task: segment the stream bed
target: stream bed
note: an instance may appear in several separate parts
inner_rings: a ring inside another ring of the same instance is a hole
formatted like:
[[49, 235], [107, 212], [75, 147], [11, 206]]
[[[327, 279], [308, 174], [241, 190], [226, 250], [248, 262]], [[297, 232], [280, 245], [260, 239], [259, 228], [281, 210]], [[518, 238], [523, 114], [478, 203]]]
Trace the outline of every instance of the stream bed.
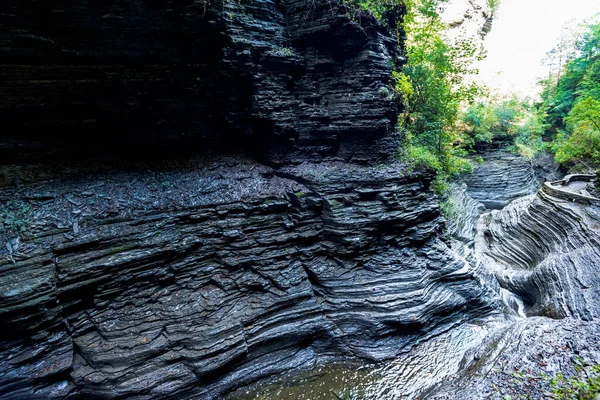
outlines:
[[502, 152], [493, 154], [463, 185], [454, 186], [451, 197], [454, 213], [447, 226], [451, 236], [449, 247], [456, 257], [463, 259], [473, 278], [487, 288], [488, 301], [496, 306], [485, 315], [439, 327], [423, 340], [408, 347], [394, 360], [371, 364], [363, 362], [333, 363], [317, 366], [311, 370], [274, 377], [240, 389], [229, 395], [228, 400], [276, 400], [299, 399], [315, 400], [445, 398], [470, 399], [519, 397], [542, 398], [548, 394], [549, 376], [574, 373], [576, 360], [584, 360], [587, 366], [600, 362], [600, 348], [597, 340], [599, 299], [600, 240], [597, 229], [598, 206], [564, 202], [537, 191], [539, 186], [531, 162]]

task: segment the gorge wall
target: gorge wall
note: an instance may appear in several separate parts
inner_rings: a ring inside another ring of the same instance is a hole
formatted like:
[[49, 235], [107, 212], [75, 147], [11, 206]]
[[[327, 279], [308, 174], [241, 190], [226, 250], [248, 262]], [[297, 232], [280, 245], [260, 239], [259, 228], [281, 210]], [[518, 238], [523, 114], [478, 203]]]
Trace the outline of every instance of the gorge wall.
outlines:
[[[0, 5], [2, 69], [0, 83], [0, 117], [3, 121], [1, 158], [3, 165], [52, 156], [58, 158], [122, 153], [126, 158], [143, 153], [197, 154], [209, 149], [243, 148], [270, 162], [313, 159], [336, 156], [346, 159], [382, 159], [395, 152], [389, 144], [400, 106], [387, 89], [392, 66], [403, 62], [394, 35], [368, 15], [358, 15], [359, 21], [351, 21], [349, 12], [337, 2], [290, 1], [209, 1], [171, 0], [159, 4], [145, 0], [99, 2], [61, 1], [46, 5], [31, 0]], [[401, 18], [402, 9], [388, 14], [390, 21]]]
[[[499, 381], [486, 378], [495, 360], [546, 351], [539, 332], [574, 331], [582, 337], [595, 336], [599, 283], [594, 274], [599, 253], [597, 209], [576, 207], [536, 193], [539, 178], [528, 160], [495, 151], [467, 181], [456, 200], [460, 218], [445, 222], [427, 172], [410, 170], [394, 157], [397, 149], [396, 119], [402, 105], [388, 90], [392, 67], [403, 63], [394, 34], [371, 17], [349, 11], [336, 2], [246, 0], [236, 1], [60, 1], [46, 4], [29, 0], [0, 5], [2, 69], [0, 112], [5, 127], [0, 134], [1, 215], [0, 278], [0, 399], [86, 398], [159, 399], [220, 399], [235, 389], [283, 372], [310, 369], [336, 359], [363, 363], [401, 358], [402, 371], [386, 393], [375, 386], [374, 399], [422, 396], [425, 389], [438, 398], [476, 398]], [[450, 333], [471, 329], [474, 320], [491, 332], [484, 338], [441, 344]], [[525, 349], [511, 345], [513, 337], [533, 344]], [[62, 167], [67, 160], [79, 174], [67, 176]], [[402, 8], [387, 14], [389, 22], [402, 17]], [[557, 343], [566, 343], [568, 334], [556, 334]], [[489, 317], [503, 329], [488, 328]], [[56, 179], [39, 183], [40, 176]], [[590, 356], [600, 354], [590, 345]]]
[[[3, 208], [0, 284], [0, 397], [13, 399], [56, 398], [217, 399], [230, 390], [263, 377], [333, 359], [388, 359], [409, 346], [491, 308], [486, 285], [437, 237], [444, 223], [427, 174], [410, 173], [394, 159], [396, 145], [395, 124], [400, 105], [387, 88], [393, 65], [403, 63], [394, 35], [370, 16], [354, 15], [335, 2], [245, 0], [238, 2], [170, 1], [159, 4], [140, 0], [132, 2], [12, 2], [2, 5], [2, 84], [0, 114], [7, 128], [2, 131], [3, 185], [16, 184], [0, 192]], [[113, 173], [94, 172], [35, 185], [21, 172], [24, 164], [39, 163], [41, 169], [53, 167], [53, 163], [111, 155], [126, 157], [198, 154], [210, 150], [211, 154], [168, 167], [144, 163]], [[402, 15], [401, 8], [387, 15], [391, 22]]]
[[[453, 186], [447, 205], [449, 247], [443, 248], [450, 260], [460, 260], [462, 274], [469, 276], [470, 286], [461, 280], [452, 283], [445, 277], [445, 283], [455, 288], [476, 288], [477, 296], [466, 303], [464, 311], [470, 317], [460, 320], [461, 313], [453, 313], [447, 317], [461, 322], [439, 326], [432, 335], [420, 333], [425, 339], [410, 342], [399, 355], [388, 361], [373, 364], [363, 363], [360, 368], [335, 366], [320, 369], [308, 378], [304, 375], [263, 382], [240, 391], [230, 400], [285, 400], [298, 398], [299, 394], [311, 399], [329, 398], [332, 391], [342, 397], [354, 397], [362, 399], [394, 400], [404, 398], [465, 399], [520, 397], [545, 398], [550, 390], [550, 378], [560, 374], [575, 376], [579, 367], [600, 364], [600, 327], [597, 323], [600, 287], [597, 271], [600, 266], [600, 213], [597, 205], [556, 198], [538, 189], [537, 179], [545, 180], [558, 172], [546, 163], [545, 157], [531, 161], [499, 148], [482, 153], [485, 162], [476, 166], [475, 173], [462, 177], [468, 182]], [[471, 195], [482, 195], [483, 205]]]
[[[347, 164], [289, 167], [281, 171], [237, 159], [178, 174], [151, 178], [144, 174], [100, 176], [101, 186], [79, 181], [48, 184], [19, 192], [24, 198], [34, 198], [36, 193], [53, 194], [51, 203], [31, 205], [37, 223], [30, 230], [35, 240], [24, 240], [10, 257], [3, 260], [1, 270], [2, 374], [1, 393], [7, 398], [83, 397], [188, 398], [220, 398], [226, 391], [259, 378], [335, 358], [377, 360], [393, 357], [402, 349], [490, 309], [488, 290], [461, 259], [453, 255], [437, 237], [441, 222], [438, 204], [418, 175], [404, 176], [398, 166], [390, 165], [379, 171]], [[173, 180], [166, 189], [162, 183], [167, 177]]]

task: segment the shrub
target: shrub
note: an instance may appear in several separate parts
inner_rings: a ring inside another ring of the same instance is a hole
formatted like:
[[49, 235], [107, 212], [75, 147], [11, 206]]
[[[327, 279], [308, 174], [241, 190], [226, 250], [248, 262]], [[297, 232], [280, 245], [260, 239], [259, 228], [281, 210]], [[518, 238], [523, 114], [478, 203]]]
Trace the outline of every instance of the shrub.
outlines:
[[600, 392], [600, 365], [590, 366], [580, 360], [579, 364], [575, 364], [576, 375], [567, 378], [563, 374], [559, 374], [554, 377], [548, 379], [552, 390], [552, 395], [555, 400], [594, 400]]

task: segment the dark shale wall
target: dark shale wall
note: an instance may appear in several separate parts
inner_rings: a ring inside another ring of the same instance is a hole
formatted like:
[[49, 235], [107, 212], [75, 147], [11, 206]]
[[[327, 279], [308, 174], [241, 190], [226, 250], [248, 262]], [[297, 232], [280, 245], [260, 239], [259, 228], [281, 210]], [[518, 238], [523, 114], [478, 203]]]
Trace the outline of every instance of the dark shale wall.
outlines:
[[198, 154], [210, 149], [228, 150], [240, 148], [264, 160], [282, 162], [331, 157], [360, 160], [385, 158], [393, 152], [395, 146], [388, 146], [389, 135], [394, 132], [398, 106], [386, 90], [393, 64], [403, 62], [394, 35], [370, 17], [361, 17], [360, 24], [350, 20], [345, 9], [334, 2], [292, 1], [175, 0], [159, 2], [146, 0], [81, 1], [54, 1], [6, 1], [0, 7], [0, 117], [4, 127], [0, 135], [2, 163], [22, 158], [81, 155], [128, 156], [145, 152]]

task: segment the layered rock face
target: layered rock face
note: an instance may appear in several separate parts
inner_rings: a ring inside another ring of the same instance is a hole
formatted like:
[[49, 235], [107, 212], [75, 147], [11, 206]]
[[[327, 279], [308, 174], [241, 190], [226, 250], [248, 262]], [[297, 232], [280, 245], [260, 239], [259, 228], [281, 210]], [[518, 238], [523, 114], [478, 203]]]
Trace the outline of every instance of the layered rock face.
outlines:
[[437, 238], [441, 220], [437, 202], [418, 175], [402, 177], [402, 168], [391, 165], [380, 170], [343, 164], [291, 167], [279, 171], [235, 158], [173, 175], [124, 174], [97, 177], [102, 185], [73, 181], [30, 188], [19, 193], [26, 199], [43, 192], [53, 200], [32, 205], [30, 212], [38, 216], [36, 225], [29, 228], [36, 240], [22, 242], [1, 265], [2, 377], [0, 391], [5, 398], [118, 397], [153, 398], [220, 398], [226, 391], [265, 376], [334, 358], [379, 360], [391, 357], [406, 347], [472, 317], [486, 313], [492, 308], [486, 286], [473, 278], [473, 272]]
[[[598, 211], [535, 194], [538, 184], [530, 162], [504, 153], [491, 153], [454, 199], [459, 218], [448, 223], [454, 239], [444, 234], [444, 222], [427, 174], [410, 172], [394, 160], [396, 115], [400, 106], [387, 89], [393, 64], [402, 62], [394, 35], [370, 17], [360, 16], [360, 25], [336, 2], [286, 1], [195, 2], [174, 0], [159, 4], [143, 1], [116, 1], [97, 4], [86, 2], [10, 2], [1, 6], [3, 67], [0, 112], [6, 127], [2, 134], [2, 163], [17, 165], [34, 158], [42, 164], [67, 154], [86, 157], [110, 151], [181, 155], [209, 150], [214, 154], [164, 168], [151, 163], [112, 173], [96, 173], [1, 191], [2, 239], [0, 257], [0, 397], [9, 399], [54, 398], [220, 399], [233, 389], [276, 374], [337, 360], [382, 361], [417, 347], [423, 356], [400, 365], [413, 384], [394, 384], [388, 398], [423, 395], [424, 388], [441, 397], [477, 398], [496, 383], [492, 378], [474, 385], [472, 371], [485, 375], [502, 356], [514, 363], [524, 353], [532, 364], [549, 347], [531, 337], [551, 331], [565, 347], [571, 331], [591, 339], [596, 332], [597, 303]], [[462, 334], [473, 320], [489, 329], [490, 335]], [[3, 182], [29, 183], [5, 165]], [[431, 382], [432, 371], [451, 382]], [[101, 138], [91, 148], [83, 136]], [[515, 337], [528, 348], [511, 345]], [[402, 9], [386, 17], [401, 18]], [[385, 398], [376, 389], [372, 398]], [[444, 344], [449, 331], [454, 340]]]
[[468, 187], [467, 192], [474, 199], [484, 204], [487, 208], [494, 209], [502, 208], [509, 204], [511, 201], [536, 191], [539, 184], [534, 172], [531, 161], [524, 158], [507, 152], [493, 150], [483, 154], [485, 161], [483, 164], [476, 166], [475, 170], [470, 176], [466, 176], [465, 181]]
[[573, 316], [583, 320], [597, 318], [599, 301], [597, 288], [600, 283], [595, 272], [600, 258], [600, 239], [598, 235], [598, 214], [595, 206], [584, 207], [552, 198], [541, 192], [533, 197], [526, 197], [515, 202], [501, 212], [494, 212], [484, 219], [487, 226], [481, 233], [481, 244], [485, 246], [485, 255], [490, 262], [503, 267], [498, 277], [503, 286], [522, 297], [525, 301], [527, 315], [542, 315], [551, 318], [562, 318]]
[[[597, 205], [579, 203], [551, 196], [542, 191], [520, 197], [501, 210], [494, 210], [477, 217], [472, 199], [463, 191], [456, 190], [454, 201], [463, 211], [452, 225], [454, 236], [471, 248], [467, 253], [494, 275], [502, 288], [507, 309], [520, 317], [498, 325], [476, 346], [464, 353], [455, 374], [433, 385], [426, 395], [434, 399], [454, 398], [467, 399], [494, 396], [511, 396], [515, 398], [524, 394], [531, 398], [543, 398], [549, 389], [549, 378], [558, 374], [575, 375], [577, 366], [600, 364], [600, 343], [597, 339], [600, 329], [597, 320], [600, 315], [600, 280], [597, 272], [600, 267], [600, 210]], [[545, 174], [538, 177], [543, 180], [557, 176], [552, 168], [535, 168]], [[475, 194], [482, 193], [486, 174], [479, 174], [480, 184], [476, 185]], [[495, 199], [506, 190], [495, 194], [491, 188], [490, 198]], [[492, 157], [491, 168], [496, 168], [497, 154]], [[520, 172], [516, 176], [529, 176], [529, 172]], [[513, 162], [512, 171], [520, 164]]]
[[[325, 4], [309, 1], [200, 1], [174, 0], [158, 4], [144, 0], [97, 3], [61, 1], [45, 6], [35, 1], [11, 2], [0, 5], [2, 72], [2, 88], [0, 96], [0, 117], [2, 121], [2, 164], [31, 162], [34, 157], [121, 154], [127, 157], [145, 152], [197, 154], [210, 148], [244, 148], [269, 161], [303, 160], [337, 156], [347, 159], [384, 159], [395, 152], [390, 137], [395, 128], [399, 105], [387, 89], [393, 65], [403, 63], [394, 35], [371, 17], [361, 15], [359, 23], [351, 21], [347, 10], [335, 2]], [[401, 16], [402, 9], [388, 15], [391, 21]]]
[[[393, 400], [401, 398], [466, 399], [517, 397], [543, 398], [549, 389], [549, 377], [561, 374], [573, 375], [577, 365], [594, 365], [600, 363], [600, 343], [597, 339], [600, 329], [598, 323], [600, 280], [597, 273], [600, 257], [600, 213], [597, 206], [576, 203], [549, 196], [536, 188], [535, 179], [515, 189], [523, 194], [503, 208], [490, 210], [468, 194], [474, 188], [465, 184], [455, 186], [448, 201], [450, 220], [447, 224], [453, 258], [460, 259], [478, 292], [476, 301], [467, 303], [465, 310], [471, 317], [456, 324], [446, 324], [435, 330], [435, 335], [425, 335], [425, 340], [412, 342], [410, 347], [392, 361], [368, 366], [360, 374], [351, 368], [344, 370], [334, 368], [320, 372], [313, 386], [308, 378], [261, 385], [233, 399], [292, 399], [298, 393], [309, 393], [308, 398], [325, 398], [332, 392], [360, 398]], [[512, 160], [512, 174], [519, 176], [534, 176], [533, 163], [500, 150], [485, 153], [487, 167], [505, 173], [498, 165], [498, 160]], [[506, 199], [506, 185], [496, 185], [481, 170], [487, 168], [483, 163], [478, 174], [468, 178], [470, 183], [479, 176], [476, 193], [484, 193], [481, 188], [486, 187], [490, 199]]]
[[[427, 175], [408, 174], [402, 165], [389, 161], [396, 150], [394, 133], [399, 105], [387, 89], [393, 64], [402, 62], [394, 35], [371, 18], [363, 15], [358, 25], [338, 4], [300, 1], [127, 3], [119, 1], [93, 5], [79, 1], [42, 6], [33, 2], [3, 4], [3, 63], [2, 119], [17, 129], [4, 131], [5, 164], [36, 156], [44, 162], [67, 151], [87, 156], [117, 147], [126, 155], [134, 145], [137, 153], [152, 150], [177, 153], [240, 148], [242, 153], [207, 157], [179, 168], [136, 167], [133, 171], [91, 175], [2, 191], [1, 196], [5, 214], [0, 283], [1, 361], [0, 395], [5, 398], [219, 398], [232, 389], [264, 377], [334, 359], [380, 360], [394, 356], [409, 346], [494, 307], [485, 292], [491, 290], [437, 237], [444, 223]], [[103, 138], [91, 149], [81, 135]], [[43, 135], [50, 127], [59, 131], [49, 138]]]

